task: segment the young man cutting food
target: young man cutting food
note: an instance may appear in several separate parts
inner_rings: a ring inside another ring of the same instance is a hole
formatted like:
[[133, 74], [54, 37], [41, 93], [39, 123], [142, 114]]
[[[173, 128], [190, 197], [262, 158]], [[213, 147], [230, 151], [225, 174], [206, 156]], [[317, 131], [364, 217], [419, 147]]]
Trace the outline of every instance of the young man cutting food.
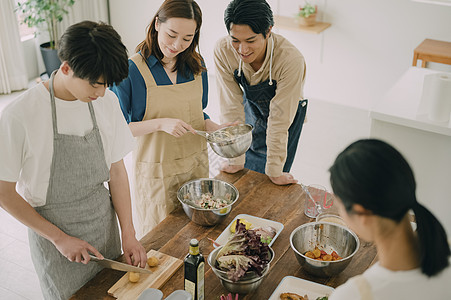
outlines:
[[[136, 238], [132, 220], [128, 179], [122, 158], [133, 149], [134, 140], [122, 115], [117, 98], [107, 87], [127, 77], [128, 65], [126, 49], [116, 31], [109, 25], [86, 21], [69, 27], [61, 38], [58, 54], [62, 63], [59, 69], [52, 74], [50, 80], [39, 84], [24, 93], [3, 110], [0, 120], [0, 202], [1, 207], [29, 228], [29, 241], [32, 258], [45, 299], [67, 299], [97, 273], [101, 268], [90, 262], [89, 252], [100, 258], [116, 259], [121, 253], [121, 242], [116, 216], [121, 224], [122, 246], [127, 263], [144, 267], [146, 262], [146, 252]], [[103, 185], [108, 182], [109, 190]]]

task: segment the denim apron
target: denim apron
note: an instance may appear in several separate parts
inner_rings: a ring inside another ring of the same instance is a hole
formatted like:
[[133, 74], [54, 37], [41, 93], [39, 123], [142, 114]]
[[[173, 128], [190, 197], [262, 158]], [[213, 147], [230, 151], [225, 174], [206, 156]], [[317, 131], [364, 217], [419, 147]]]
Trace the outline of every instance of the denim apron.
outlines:
[[[238, 70], [234, 70], [234, 76], [236, 81], [240, 86], [243, 91], [243, 100], [245, 115], [245, 122], [252, 125], [254, 128], [252, 132], [252, 143], [249, 149], [246, 153], [245, 167], [254, 171], [265, 174], [265, 170], [267, 155], [266, 135], [269, 115], [270, 111], [270, 103], [276, 93], [277, 81], [270, 79], [255, 85], [249, 85], [245, 77]], [[308, 99], [299, 101], [297, 111], [293, 122], [289, 128], [288, 133], [287, 155], [285, 163], [283, 168], [283, 172], [289, 172], [293, 162], [304, 121], [306, 115]]]
[[[39, 214], [67, 234], [88, 242], [107, 258], [116, 259], [121, 253], [121, 245], [116, 215], [108, 192], [103, 183], [109, 180], [109, 170], [105, 160], [103, 146], [92, 103], [88, 103], [90, 113], [94, 129], [84, 136], [67, 135], [58, 133], [55, 101], [53, 87], [53, 82], [55, 71], [50, 77], [50, 95], [54, 136], [53, 143], [53, 153], [46, 199], [46, 205], [34, 208]], [[67, 299], [100, 271], [101, 267], [94, 263], [84, 264], [70, 261], [60, 253], [52, 243], [29, 229], [28, 234], [32, 260], [39, 279], [44, 299]]]

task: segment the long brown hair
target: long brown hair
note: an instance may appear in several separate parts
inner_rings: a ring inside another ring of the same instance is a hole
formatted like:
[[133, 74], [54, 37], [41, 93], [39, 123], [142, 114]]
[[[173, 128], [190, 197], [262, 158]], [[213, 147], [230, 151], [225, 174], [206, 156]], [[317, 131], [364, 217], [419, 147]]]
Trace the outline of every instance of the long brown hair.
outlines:
[[157, 17], [159, 22], [164, 23], [171, 18], [182, 18], [195, 20], [196, 24], [196, 31], [190, 46], [185, 50], [177, 55], [177, 60], [175, 65], [173, 71], [177, 70], [186, 75], [188, 70], [187, 68], [191, 70], [193, 74], [196, 75], [207, 69], [202, 64], [202, 58], [196, 48], [198, 50], [200, 30], [202, 22], [202, 13], [200, 8], [194, 0], [165, 0], [156, 13], [148, 27], [146, 38], [136, 47], [135, 51], [137, 52], [141, 51], [143, 58], [147, 59], [150, 55], [154, 55], [158, 59], [160, 63], [164, 65], [162, 60], [164, 56], [158, 44], [158, 33], [155, 28]]

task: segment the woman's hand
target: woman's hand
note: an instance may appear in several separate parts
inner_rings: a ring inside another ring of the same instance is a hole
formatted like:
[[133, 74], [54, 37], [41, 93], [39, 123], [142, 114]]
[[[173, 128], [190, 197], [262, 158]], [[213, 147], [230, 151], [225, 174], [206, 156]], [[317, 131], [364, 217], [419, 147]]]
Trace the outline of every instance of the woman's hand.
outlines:
[[147, 258], [147, 254], [144, 248], [138, 240], [136, 239], [134, 234], [126, 234], [122, 233], [122, 245], [126, 262], [131, 265], [138, 266], [142, 268], [146, 267]]
[[64, 234], [65, 235], [55, 241], [54, 244], [58, 251], [70, 261], [75, 262], [86, 264], [90, 261], [90, 257], [88, 251], [90, 252], [100, 259], [104, 258], [102, 254], [95, 248], [87, 242], [78, 238]]
[[244, 164], [242, 165], [230, 165], [228, 161], [222, 163], [219, 170], [227, 173], [231, 173], [232, 174], [244, 169]]
[[287, 173], [284, 172], [281, 176], [275, 177], [269, 177], [272, 182], [277, 185], [285, 185], [294, 184], [298, 182], [291, 174]]
[[192, 126], [183, 121], [179, 119], [166, 118], [162, 118], [160, 122], [161, 122], [159, 127], [160, 131], [163, 131], [175, 137], [180, 137], [189, 132], [196, 134], [196, 132]]

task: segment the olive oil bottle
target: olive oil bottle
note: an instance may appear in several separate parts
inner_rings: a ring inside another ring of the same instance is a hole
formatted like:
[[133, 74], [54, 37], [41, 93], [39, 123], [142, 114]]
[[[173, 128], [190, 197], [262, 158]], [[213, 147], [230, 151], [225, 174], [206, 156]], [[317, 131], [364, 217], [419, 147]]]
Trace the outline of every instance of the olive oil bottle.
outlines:
[[190, 241], [189, 253], [184, 261], [184, 289], [191, 294], [194, 300], [204, 300], [204, 258], [199, 251], [199, 243], [195, 238]]

